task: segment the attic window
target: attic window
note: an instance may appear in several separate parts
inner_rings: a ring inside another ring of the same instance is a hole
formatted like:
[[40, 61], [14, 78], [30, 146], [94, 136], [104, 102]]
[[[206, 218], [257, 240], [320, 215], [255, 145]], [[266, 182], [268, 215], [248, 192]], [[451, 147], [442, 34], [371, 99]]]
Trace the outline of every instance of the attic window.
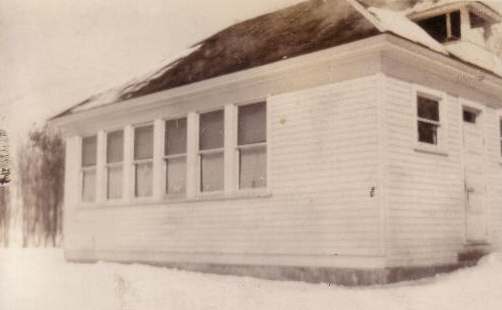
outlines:
[[441, 43], [449, 41], [457, 40], [461, 38], [461, 18], [460, 11], [455, 11], [453, 12], [425, 19], [418, 22], [418, 25], [424, 29], [428, 34]]
[[471, 28], [480, 28], [485, 26], [486, 22], [483, 18], [472, 12], [470, 12], [469, 15], [470, 20]]

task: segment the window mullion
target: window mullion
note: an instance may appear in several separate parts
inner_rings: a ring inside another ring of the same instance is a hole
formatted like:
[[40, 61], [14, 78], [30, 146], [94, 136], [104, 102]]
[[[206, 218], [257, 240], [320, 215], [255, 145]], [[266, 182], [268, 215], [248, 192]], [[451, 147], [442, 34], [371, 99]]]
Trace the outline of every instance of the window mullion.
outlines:
[[134, 171], [133, 162], [134, 140], [134, 129], [132, 125], [127, 125], [124, 130], [124, 149], [123, 184], [123, 196], [126, 201], [131, 201], [133, 196], [134, 188]]
[[263, 143], [255, 143], [249, 144], [237, 145], [236, 148], [239, 149], [250, 149], [266, 147], [266, 142], [261, 142]]
[[224, 153], [225, 149], [223, 148], [217, 148], [213, 149], [209, 149], [203, 150], [198, 151], [199, 155], [206, 155], [220, 153]]
[[446, 22], [447, 36], [447, 40], [452, 38], [452, 30], [451, 17], [451, 13], [447, 13], [446, 16]]
[[187, 144], [186, 163], [187, 167], [186, 184], [186, 194], [188, 198], [192, 198], [196, 196], [197, 192], [199, 191], [200, 179], [200, 175], [199, 156], [198, 152], [199, 136], [199, 115], [194, 112], [190, 112], [187, 116]]
[[430, 123], [428, 124], [438, 125], [439, 127], [440, 123], [441, 122], [437, 121], [428, 119], [419, 117], [418, 116], [417, 120], [424, 123]]
[[163, 167], [164, 144], [165, 126], [165, 121], [158, 119], [154, 122], [153, 160], [153, 195], [154, 199], [161, 199], [164, 193], [163, 189], [165, 188], [165, 179], [162, 167]]
[[184, 158], [188, 155], [185, 153], [181, 153], [179, 154], [175, 154], [164, 156], [163, 157], [164, 160], [174, 159], [183, 158]]
[[224, 191], [228, 194], [232, 192], [237, 189], [236, 174], [236, 164], [238, 157], [235, 147], [237, 144], [237, 107], [232, 104], [227, 104], [224, 109], [224, 128], [225, 126], [224, 135]]
[[121, 167], [123, 164], [123, 162], [114, 162], [112, 163], [107, 163], [106, 166], [108, 168]]
[[104, 130], [99, 130], [97, 137], [97, 148], [96, 181], [96, 202], [101, 203], [105, 200], [106, 192], [107, 176], [105, 167], [106, 165], [106, 134]]

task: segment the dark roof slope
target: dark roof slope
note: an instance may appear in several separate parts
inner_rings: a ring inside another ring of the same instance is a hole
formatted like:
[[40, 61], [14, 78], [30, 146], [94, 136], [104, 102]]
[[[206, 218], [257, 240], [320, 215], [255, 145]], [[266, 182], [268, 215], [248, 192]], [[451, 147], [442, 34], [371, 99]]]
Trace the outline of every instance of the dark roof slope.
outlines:
[[[140, 81], [128, 85], [119, 91], [119, 95], [114, 97], [109, 103], [117, 102], [196, 82], [234, 72], [267, 64], [283, 59], [305, 54], [370, 37], [379, 33], [375, 26], [354, 8], [348, 1], [340, 0], [311, 0], [239, 23], [221, 31], [197, 44], [199, 48], [187, 55], [166, 66], [167, 70], [159, 75], [146, 81]], [[60, 115], [68, 114], [76, 107], [89, 104], [98, 97], [94, 96]]]
[[208, 38], [202, 42], [200, 48], [179, 61], [175, 66], [139, 89], [122, 95], [121, 99], [128, 99], [195, 82], [230, 73], [278, 61], [284, 58], [288, 58], [362, 39], [377, 34], [378, 30], [346, 1], [331, 1], [316, 0], [306, 2], [234, 25]]

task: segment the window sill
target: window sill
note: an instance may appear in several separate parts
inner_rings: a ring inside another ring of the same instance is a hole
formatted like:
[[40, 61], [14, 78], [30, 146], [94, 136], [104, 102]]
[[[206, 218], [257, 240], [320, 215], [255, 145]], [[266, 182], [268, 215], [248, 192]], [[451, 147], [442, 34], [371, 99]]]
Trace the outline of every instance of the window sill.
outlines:
[[187, 197], [165, 197], [159, 200], [149, 199], [134, 199], [130, 201], [119, 200], [102, 202], [102, 204], [92, 203], [80, 203], [77, 210], [92, 210], [112, 208], [136, 208], [139, 206], [162, 206], [176, 204], [191, 203], [211, 201], [243, 200], [248, 199], [263, 199], [272, 197], [272, 193], [266, 189], [260, 189], [258, 190], [242, 190], [227, 194], [222, 192], [199, 194], [195, 197], [185, 198]]
[[256, 190], [240, 190], [229, 193], [207, 194], [200, 194], [194, 198], [190, 198], [184, 199], [187, 201], [202, 201], [225, 200], [238, 200], [242, 199], [265, 198], [272, 196], [271, 192], [266, 189], [260, 189]]
[[448, 153], [445, 149], [435, 145], [431, 145], [419, 143], [415, 146], [414, 151], [416, 152], [429, 154], [443, 156], [447, 157]]

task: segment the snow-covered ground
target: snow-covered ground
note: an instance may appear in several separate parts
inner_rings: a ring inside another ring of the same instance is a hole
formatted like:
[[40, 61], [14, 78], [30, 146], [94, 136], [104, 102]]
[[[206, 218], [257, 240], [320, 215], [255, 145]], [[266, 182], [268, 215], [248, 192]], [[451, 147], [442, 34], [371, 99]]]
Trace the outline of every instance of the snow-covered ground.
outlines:
[[65, 263], [61, 251], [55, 250], [0, 250], [0, 310], [44, 309], [53, 310], [63, 310], [97, 309], [101, 310], [150, 309], [216, 309], [220, 310], [271, 309], [277, 310], [336, 309], [433, 309], [450, 310], [470, 309], [497, 310], [502, 309], [502, 255], [493, 255], [482, 260], [479, 266], [421, 281], [380, 287], [360, 288], [335, 287], [324, 284], [314, 284], [268, 281], [249, 278], [201, 274], [139, 265], [124, 265], [105, 263], [89, 264], [75, 264]]

